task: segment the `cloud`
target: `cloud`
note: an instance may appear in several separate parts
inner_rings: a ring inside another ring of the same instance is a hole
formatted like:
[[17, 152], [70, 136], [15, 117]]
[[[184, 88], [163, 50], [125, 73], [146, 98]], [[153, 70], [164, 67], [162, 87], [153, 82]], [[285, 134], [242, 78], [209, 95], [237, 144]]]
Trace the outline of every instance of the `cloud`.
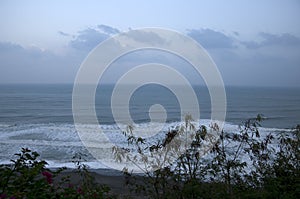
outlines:
[[0, 42], [0, 51], [1, 55], [3, 53], [7, 53], [13, 51], [21, 51], [23, 48], [19, 45], [8, 42]]
[[[187, 31], [188, 35], [192, 37], [203, 45], [210, 54], [220, 71], [226, 85], [284, 86], [299, 85], [300, 61], [299, 53], [300, 51], [300, 38], [294, 35], [288, 33], [284, 34], [257, 33], [261, 40], [241, 41], [242, 35], [236, 32], [232, 32], [232, 35], [227, 35], [221, 32], [209, 29], [195, 29]], [[64, 54], [60, 55], [33, 46], [27, 47], [8, 42], [0, 42], [0, 83], [71, 83], [73, 82], [80, 64], [84, 59], [88, 52], [102, 41], [110, 37], [112, 33], [118, 31], [115, 28], [103, 25], [100, 25], [93, 28], [88, 28], [77, 32], [75, 36], [62, 32], [57, 32], [63, 36], [71, 36], [66, 50]], [[180, 73], [187, 74], [187, 78], [193, 78], [193, 72], [188, 71], [184, 65], [185, 63], [159, 52], [145, 51], [127, 55], [119, 59], [111, 69], [107, 77], [102, 81], [110, 82], [114, 81], [133, 66], [151, 62], [155, 62], [173, 66], [180, 71]], [[152, 32], [132, 31], [132, 38], [140, 42], [149, 43], [149, 41], [157, 43], [166, 42], [163, 38]]]
[[65, 83], [69, 83], [73, 81], [77, 70], [79, 65], [83, 58], [78, 56], [59, 56], [51, 52], [46, 50], [42, 50], [36, 47], [25, 48], [19, 45], [7, 42], [0, 42], [0, 83]]
[[195, 29], [191, 29], [190, 31], [189, 29], [187, 35], [191, 37], [199, 43], [204, 47], [209, 49], [224, 48], [235, 48], [235, 41], [232, 37], [228, 36], [221, 32], [216, 31], [211, 29], [199, 29], [201, 30]]
[[131, 30], [130, 34], [128, 36], [137, 41], [140, 42], [147, 44], [147, 43], [156, 44], [160, 44], [166, 42], [164, 39], [157, 34], [153, 32], [146, 31], [140, 30]]
[[98, 25], [98, 27], [97, 25], [98, 29], [102, 30], [103, 32], [110, 35], [119, 33], [121, 32], [117, 29], [106, 25], [101, 24], [103, 25]]
[[[111, 37], [111, 35], [115, 33], [119, 33], [119, 30], [105, 25], [98, 25], [97, 28], [90, 28], [83, 30], [79, 31], [78, 33], [73, 40], [70, 41], [69, 46], [73, 48], [84, 52], [88, 52], [98, 45], [100, 43], [110, 37]], [[157, 34], [153, 32], [144, 31], [140, 30], [134, 31], [136, 30], [132, 30], [131, 34], [127, 35], [132, 39], [146, 44], [148, 43], [155, 44], [160, 44], [166, 41]], [[101, 29], [100, 31], [98, 30]]]
[[240, 35], [239, 32], [235, 31], [233, 31], [233, 33], [235, 36], [239, 36]]
[[192, 30], [188, 30], [188, 35], [197, 41], [206, 48], [217, 65], [223, 77], [225, 84], [233, 85], [280, 86], [295, 86], [300, 84], [299, 79], [296, 74], [300, 74], [300, 67], [299, 69], [300, 59], [299, 55], [300, 49], [300, 38], [289, 33], [282, 34], [258, 33], [261, 41], [252, 40], [244, 42], [240, 39], [244, 36], [234, 31], [232, 37], [224, 34], [224, 33], [209, 29]]
[[272, 46], [280, 46], [284, 47], [291, 46], [295, 46], [300, 45], [300, 38], [288, 33], [283, 34], [279, 35], [262, 32], [260, 34], [259, 32], [259, 37], [263, 39], [262, 40], [261, 42], [252, 41], [240, 42], [243, 44], [248, 48], [251, 49], [255, 49], [263, 47]]
[[85, 51], [89, 51], [91, 50], [101, 42], [108, 38], [109, 36], [108, 34], [100, 32], [98, 30], [91, 28], [89, 28], [78, 32], [78, 35], [72, 40], [71, 40], [69, 45], [73, 48], [79, 50]]
[[[73, 48], [81, 51], [88, 52], [98, 45], [100, 43], [108, 38], [112, 35], [119, 33], [121, 32], [116, 28], [111, 27], [106, 25], [99, 25], [95, 28], [89, 28], [79, 31], [78, 31], [77, 35], [75, 35], [73, 40], [70, 41], [69, 46]], [[66, 35], [66, 33], [60, 32], [60, 34], [65, 35]]]
[[[8, 42], [0, 42], [0, 57], [3, 59], [1, 60], [6, 59], [8, 60], [14, 57], [13, 59], [20, 61], [27, 57], [33, 57], [31, 56], [40, 57], [43, 55], [41, 54], [50, 54], [50, 52], [49, 51], [45, 52], [35, 46], [31, 46], [31, 47], [26, 49], [24, 48], [20, 45]], [[27, 62], [21, 62], [24, 64]]]
[[68, 37], [71, 36], [71, 35], [62, 31], [58, 31], [58, 35], [59, 34], [62, 36]]
[[108, 26], [101, 26], [102, 29], [106, 28], [105, 31], [98, 28], [89, 28], [78, 31], [76, 35], [69, 34], [62, 31], [58, 31], [58, 34], [65, 37], [70, 37], [70, 40], [68, 44], [68, 48], [64, 54], [60, 55], [54, 53], [48, 50], [41, 49], [36, 46], [23, 47], [23, 46], [9, 42], [0, 42], [0, 83], [35, 83], [33, 82], [42, 83], [71, 83], [73, 82], [80, 64], [91, 49], [110, 36], [108, 33], [116, 32], [117, 29], [111, 28], [110, 30]]

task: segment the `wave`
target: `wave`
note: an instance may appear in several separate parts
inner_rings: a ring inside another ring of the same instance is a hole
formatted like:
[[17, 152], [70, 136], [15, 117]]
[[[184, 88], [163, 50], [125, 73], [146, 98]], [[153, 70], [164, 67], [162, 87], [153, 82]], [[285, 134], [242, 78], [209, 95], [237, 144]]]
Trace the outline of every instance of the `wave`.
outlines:
[[[108, 168], [96, 160], [88, 151], [81, 141], [74, 125], [69, 123], [60, 124], [50, 123], [42, 123], [40, 124], [20, 124], [14, 125], [4, 124], [0, 124], [0, 163], [7, 164], [9, 160], [14, 158], [14, 154], [19, 151], [22, 147], [26, 147], [36, 151], [42, 156], [40, 157], [44, 159], [50, 164], [47, 166], [55, 168], [63, 166], [73, 168], [72, 157], [76, 154], [80, 154], [84, 155], [85, 163], [91, 168]], [[99, 125], [79, 124], [79, 127], [88, 131], [93, 131], [96, 129], [100, 130], [108, 137], [110, 141], [117, 145], [126, 146], [127, 142], [124, 136], [122, 136], [122, 132], [126, 130], [127, 125], [119, 125], [115, 124], [111, 125]], [[141, 135], [147, 135], [147, 133], [156, 132], [160, 131], [162, 139], [164, 133], [177, 127], [178, 126], [183, 124], [183, 122], [171, 122], [166, 124], [150, 123], [142, 123], [134, 125], [134, 132], [141, 133]], [[268, 128], [259, 127], [262, 138], [269, 133], [279, 133], [288, 129]], [[231, 123], [224, 123], [224, 131], [229, 132], [235, 132], [239, 131], [239, 126]], [[209, 119], [206, 119], [195, 122], [198, 126], [202, 125], [209, 126], [211, 122]]]

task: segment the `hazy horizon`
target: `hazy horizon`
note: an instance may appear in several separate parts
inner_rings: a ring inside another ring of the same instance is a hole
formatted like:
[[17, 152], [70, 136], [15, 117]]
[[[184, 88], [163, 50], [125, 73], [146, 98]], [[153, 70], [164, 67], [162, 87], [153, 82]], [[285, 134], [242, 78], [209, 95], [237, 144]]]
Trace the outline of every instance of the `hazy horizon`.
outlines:
[[[235, 87], [240, 88], [271, 88], [269, 89], [275, 88], [273, 89], [279, 88], [296, 89], [300, 89], [300, 85], [286, 85], [280, 86], [274, 85], [276, 86], [270, 85], [224, 85], [226, 89], [227, 88]], [[16, 83], [15, 82], [13, 83], [0, 83], [0, 86], [13, 85], [22, 85], [26, 86], [35, 85], [42, 85], [40, 86], [47, 85], [61, 85], [74, 86], [74, 83], [64, 83], [56, 82], [52, 83], [38, 82], [33, 82], [27, 83], [29, 82], [24, 83], [20, 82]], [[111, 86], [115, 86], [115, 83], [105, 82], [107, 83], [102, 83], [101, 85]], [[191, 84], [191, 86], [202, 87], [208, 87], [204, 84]], [[185, 86], [187, 85], [176, 84], [172, 84], [170, 85], [179, 86]], [[137, 84], [119, 84], [122, 85], [139, 85]], [[86, 85], [90, 85], [92, 86], [94, 84], [83, 84]], [[100, 85], [99, 83], [98, 86]]]

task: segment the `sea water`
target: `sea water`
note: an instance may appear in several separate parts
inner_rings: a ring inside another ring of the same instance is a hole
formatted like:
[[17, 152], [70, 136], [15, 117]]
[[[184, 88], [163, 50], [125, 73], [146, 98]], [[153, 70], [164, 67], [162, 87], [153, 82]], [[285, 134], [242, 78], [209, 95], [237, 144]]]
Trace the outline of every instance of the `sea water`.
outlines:
[[[72, 158], [75, 154], [79, 154], [83, 155], [86, 162], [91, 168], [106, 168], [103, 164], [93, 158], [81, 141], [74, 125], [72, 110], [72, 93], [73, 85], [61, 84], [46, 85], [30, 84], [22, 85], [0, 85], [0, 163], [8, 163], [22, 147], [27, 147], [40, 153], [42, 158], [48, 161], [50, 167], [55, 167], [62, 166], [73, 167]], [[224, 127], [225, 131], [230, 131], [234, 132], [238, 131], [238, 126], [244, 121], [250, 118], [254, 118], [258, 114], [262, 114], [265, 119], [262, 123], [260, 130], [262, 134], [274, 133], [275, 134], [300, 124], [300, 88], [271, 88], [249, 87], [226, 87], [227, 103], [226, 122]], [[135, 130], [144, 129], [155, 129], [155, 124], [150, 123], [149, 110], [152, 105], [157, 104], [161, 104], [165, 109], [168, 116], [161, 132], [165, 132], [181, 124], [182, 113], [180, 111], [180, 103], [176, 97], [176, 95], [166, 88], [158, 85], [147, 85], [139, 88], [132, 94], [128, 105], [126, 104], [120, 104], [122, 110], [129, 109], [130, 115], [135, 124], [134, 125]], [[96, 91], [95, 98], [95, 106], [99, 124], [78, 124], [88, 129], [99, 128], [107, 135], [112, 142], [120, 145], [125, 144], [125, 140], [122, 136], [122, 132], [126, 127], [125, 123], [121, 128], [115, 122], [111, 109], [111, 98], [114, 86], [112, 85], [99, 85]], [[198, 99], [200, 111], [200, 120], [195, 122], [199, 125], [204, 125], [208, 126], [210, 123], [211, 111], [210, 96], [207, 88], [203, 86], [193, 86]]]

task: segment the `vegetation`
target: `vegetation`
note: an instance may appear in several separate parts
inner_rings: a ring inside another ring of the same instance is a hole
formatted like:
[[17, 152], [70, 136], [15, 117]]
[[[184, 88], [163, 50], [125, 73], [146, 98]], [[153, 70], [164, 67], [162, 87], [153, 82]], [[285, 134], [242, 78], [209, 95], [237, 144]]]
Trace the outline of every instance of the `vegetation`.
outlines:
[[30, 199], [37, 198], [35, 199], [53, 198], [57, 199], [62, 198], [78, 199], [79, 198], [109, 198], [109, 188], [105, 186], [97, 184], [95, 182], [85, 165], [81, 164], [80, 159], [74, 161], [77, 167], [75, 171], [81, 179], [79, 179], [77, 184], [72, 184], [69, 174], [68, 175], [57, 180], [57, 176], [67, 168], [61, 168], [55, 171], [52, 171], [46, 168], [47, 162], [38, 159], [39, 154], [26, 148], [22, 148], [21, 153], [14, 154], [17, 156], [17, 160], [12, 160], [13, 165], [0, 165], [0, 199], [20, 199], [26, 198]]
[[[255, 119], [249, 119], [240, 127], [240, 131], [236, 133], [232, 132], [225, 132], [219, 129], [215, 124], [211, 125], [209, 129], [204, 126], [196, 128], [190, 116], [186, 116], [185, 125], [175, 130], [168, 132], [162, 142], [158, 142], [154, 144], [142, 138], [133, 136], [132, 127], [123, 134], [127, 136], [128, 143], [130, 147], [126, 148], [115, 148], [114, 151], [116, 160], [120, 160], [135, 162], [140, 162], [139, 167], [144, 173], [144, 180], [140, 180], [125, 168], [124, 172], [128, 180], [127, 184], [131, 187], [134, 192], [149, 196], [149, 198], [299, 198], [300, 194], [300, 166], [299, 162], [300, 158], [300, 125], [291, 131], [279, 133], [278, 135], [270, 134], [264, 136], [260, 135], [259, 129], [262, 118], [259, 114]], [[181, 156], [175, 156], [180, 150], [177, 144], [178, 139], [186, 138], [190, 138], [189, 146]], [[172, 163], [172, 156], [177, 157]]]
[[[262, 117], [248, 120], [241, 126], [239, 132], [225, 132], [219, 129], [217, 125], [213, 124], [209, 127], [201, 126], [197, 127], [190, 116], [187, 116], [184, 125], [167, 133], [162, 141], [155, 142], [139, 137], [134, 136], [134, 129], [130, 126], [124, 134], [128, 142], [128, 148], [113, 148], [113, 152], [117, 161], [138, 162], [137, 166], [144, 172], [143, 176], [133, 174], [130, 170], [124, 168], [127, 185], [131, 188], [133, 196], [146, 196], [150, 198], [283, 198], [299, 198], [300, 194], [300, 139], [300, 126], [298, 125], [295, 129], [277, 134], [260, 135], [259, 128]], [[39, 159], [39, 153], [23, 148], [21, 153], [15, 154], [17, 158], [13, 160], [11, 165], [0, 165], [0, 199], [27, 198], [112, 198], [109, 187], [95, 183], [94, 179], [86, 166], [81, 163], [80, 155], [74, 162], [77, 167], [76, 171], [81, 179], [76, 184], [72, 184], [70, 176], [61, 175], [66, 169], [50, 170], [46, 168], [47, 162]], [[185, 143], [184, 149], [181, 146], [183, 138], [189, 138]]]

